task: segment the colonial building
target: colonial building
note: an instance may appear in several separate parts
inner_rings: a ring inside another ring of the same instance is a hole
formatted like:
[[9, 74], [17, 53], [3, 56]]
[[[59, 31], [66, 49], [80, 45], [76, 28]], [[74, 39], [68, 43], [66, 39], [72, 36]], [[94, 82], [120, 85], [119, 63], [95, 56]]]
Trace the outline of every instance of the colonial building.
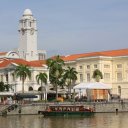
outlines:
[[27, 65], [29, 66], [31, 73], [31, 77], [32, 75], [31, 79], [29, 79], [27, 78], [25, 82], [25, 92], [29, 92], [29, 91], [33, 92], [31, 91], [38, 92], [40, 89], [41, 85], [37, 84], [36, 77], [36, 75], [40, 73], [41, 72], [45, 72], [48, 76], [48, 71], [47, 66], [46, 66], [44, 61], [40, 60], [41, 61], [28, 61], [21, 59], [1, 59], [0, 62], [0, 81], [1, 81], [10, 85], [12, 89], [12, 91], [16, 93], [20, 93], [22, 89], [22, 84], [20, 79], [16, 77], [14, 72], [16, 68], [16, 66], [20, 64]]
[[[25, 92], [34, 91], [38, 91], [40, 87], [41, 86], [37, 84], [35, 76], [39, 73], [42, 72], [46, 72], [48, 75], [48, 70], [44, 60], [46, 59], [46, 51], [44, 50], [37, 50], [37, 32], [36, 19], [34, 18], [32, 13], [30, 9], [26, 9], [23, 14], [22, 18], [19, 21], [19, 47], [17, 50], [6, 52], [1, 52], [0, 55], [0, 81], [6, 82], [7, 83], [11, 85], [14, 92], [21, 92], [21, 82], [19, 78], [15, 78], [14, 71], [17, 65], [22, 64], [29, 65], [32, 73], [32, 77], [30, 81], [28, 78], [25, 82]], [[78, 73], [78, 79], [76, 83], [86, 82], [85, 83], [93, 82], [92, 76], [94, 69], [98, 69], [102, 72], [103, 76], [102, 82], [108, 84], [110, 84], [112, 87], [111, 93], [114, 94], [121, 96], [121, 98], [128, 98], [128, 49], [122, 49], [120, 50], [115, 50], [99, 52], [95, 52], [79, 54], [75, 54], [61, 57], [66, 62], [66, 66], [70, 66], [75, 68]]]
[[111, 93], [113, 94], [117, 94], [123, 98], [128, 98], [128, 49], [119, 49], [121, 50], [116, 50], [97, 52], [86, 53], [80, 54], [76, 54], [70, 55], [63, 57], [64, 62], [65, 60], [66, 66], [71, 66], [75, 68], [78, 73], [78, 78], [77, 83], [86, 82], [84, 83], [92, 82], [95, 80], [92, 78], [93, 72], [95, 69], [99, 69], [102, 73], [103, 74], [103, 78], [101, 81], [101, 82], [112, 85], [112, 88]]
[[[15, 50], [7, 52], [1, 52], [0, 55], [0, 81], [2, 81], [5, 83], [9, 84], [12, 88], [13, 92], [18, 93], [20, 93], [22, 89], [21, 88], [21, 80], [15, 76], [14, 72], [16, 68], [16, 66], [20, 64], [27, 65], [29, 66], [32, 74], [32, 76], [30, 80], [28, 78], [25, 82], [25, 92], [37, 92], [37, 94], [40, 89], [41, 91], [41, 87], [38, 83], [37, 85], [36, 76], [36, 75], [40, 73], [40, 72], [45, 73], [48, 75], [48, 70], [44, 60], [46, 59], [46, 51], [44, 50], [37, 50], [37, 32], [36, 19], [34, 18], [32, 13], [30, 9], [26, 9], [24, 12], [22, 17], [19, 21], [19, 48]], [[48, 80], [49, 82], [49, 77]]]

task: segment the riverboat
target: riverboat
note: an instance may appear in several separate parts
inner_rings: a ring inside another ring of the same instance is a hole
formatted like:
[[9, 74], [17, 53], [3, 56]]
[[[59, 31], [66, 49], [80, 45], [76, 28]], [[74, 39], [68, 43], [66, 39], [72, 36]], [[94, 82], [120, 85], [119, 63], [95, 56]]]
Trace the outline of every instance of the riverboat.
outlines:
[[41, 111], [38, 111], [38, 114], [42, 114], [44, 117], [49, 116], [90, 116], [94, 114], [94, 109], [92, 108], [86, 107], [83, 105], [50, 105], [48, 106], [47, 106], [45, 110]]

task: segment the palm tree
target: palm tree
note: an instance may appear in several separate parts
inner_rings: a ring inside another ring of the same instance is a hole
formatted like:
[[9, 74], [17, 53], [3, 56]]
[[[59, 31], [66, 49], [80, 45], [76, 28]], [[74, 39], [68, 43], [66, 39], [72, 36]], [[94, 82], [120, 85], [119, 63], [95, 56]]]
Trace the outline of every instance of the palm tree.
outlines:
[[[46, 73], [40, 73], [36, 75], [36, 79], [38, 84], [41, 84], [42, 98], [43, 96], [43, 82], [46, 86], [47, 83], [47, 79], [48, 77]], [[45, 88], [45, 103], [46, 101], [46, 87]]]
[[97, 81], [95, 82], [99, 82], [101, 78], [102, 80], [103, 78], [102, 72], [98, 69], [96, 69], [95, 71], [94, 69], [93, 76], [92, 77]]
[[15, 73], [17, 77], [20, 77], [20, 79], [22, 82], [22, 93], [24, 93], [24, 83], [27, 77], [30, 79], [31, 77], [31, 72], [29, 68], [29, 66], [20, 64], [20, 65], [17, 66], [15, 70]]
[[5, 91], [4, 82], [1, 81], [0, 84], [0, 92], [1, 92]]
[[70, 98], [71, 96], [71, 88], [73, 84], [75, 84], [76, 79], [77, 81], [77, 70], [76, 72], [75, 68], [71, 67], [69, 67], [65, 70], [64, 77], [65, 81], [66, 80], [69, 92]]
[[56, 91], [56, 99], [58, 99], [58, 85], [60, 85], [61, 77], [62, 79], [63, 71], [64, 71], [62, 66], [64, 66], [64, 62], [60, 57], [59, 55], [57, 56], [53, 59], [49, 58], [51, 59], [48, 59], [46, 63], [47, 63], [49, 70], [49, 78], [50, 82], [54, 87]]

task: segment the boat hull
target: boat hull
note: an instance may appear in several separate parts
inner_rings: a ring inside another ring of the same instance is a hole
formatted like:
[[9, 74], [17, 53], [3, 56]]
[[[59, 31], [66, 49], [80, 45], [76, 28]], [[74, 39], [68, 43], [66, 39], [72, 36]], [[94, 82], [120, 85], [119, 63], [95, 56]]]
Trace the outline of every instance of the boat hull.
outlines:
[[90, 116], [94, 115], [94, 112], [87, 112], [89, 111], [85, 112], [86, 111], [76, 112], [77, 111], [73, 112], [69, 112], [71, 111], [67, 112], [68, 111], [64, 112], [65, 111], [60, 112], [50, 111], [52, 112], [44, 111], [38, 111], [38, 114], [42, 114], [44, 117], [49, 116]]

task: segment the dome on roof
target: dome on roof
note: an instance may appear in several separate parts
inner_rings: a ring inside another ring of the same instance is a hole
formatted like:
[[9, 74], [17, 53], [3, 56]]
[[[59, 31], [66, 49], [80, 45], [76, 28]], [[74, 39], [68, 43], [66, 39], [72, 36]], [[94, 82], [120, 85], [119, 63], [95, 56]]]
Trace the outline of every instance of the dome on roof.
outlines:
[[27, 16], [29, 15], [32, 15], [32, 13], [30, 9], [25, 9], [24, 13], [22, 14]]

